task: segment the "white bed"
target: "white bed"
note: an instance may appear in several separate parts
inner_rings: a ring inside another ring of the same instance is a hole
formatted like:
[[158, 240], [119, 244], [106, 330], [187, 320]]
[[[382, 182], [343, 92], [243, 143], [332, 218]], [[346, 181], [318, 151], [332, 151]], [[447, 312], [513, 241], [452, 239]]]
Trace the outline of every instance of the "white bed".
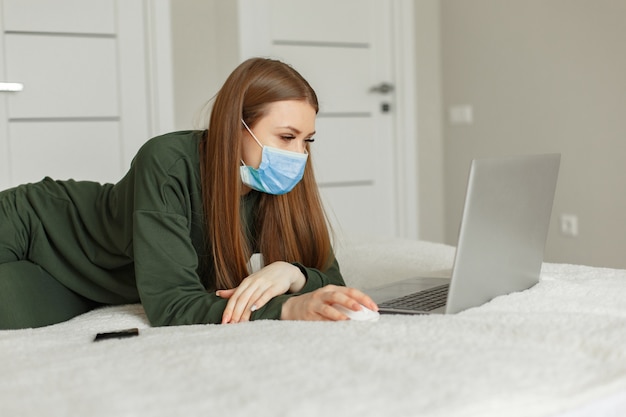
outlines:
[[[497, 298], [484, 306], [449, 316], [384, 316], [377, 322], [326, 323], [265, 321], [223, 326], [211, 325], [150, 328], [140, 305], [104, 308], [48, 328], [0, 332], [0, 416], [447, 416], [548, 416], [573, 417], [626, 416], [626, 271], [570, 265], [544, 264], [541, 282], [527, 291]], [[337, 254], [348, 285], [366, 289], [384, 281], [392, 281], [429, 272], [439, 273], [451, 267], [455, 249], [451, 247], [427, 242], [390, 239], [355, 239], [338, 242]], [[92, 343], [95, 333], [138, 326], [141, 335], [133, 338]]]

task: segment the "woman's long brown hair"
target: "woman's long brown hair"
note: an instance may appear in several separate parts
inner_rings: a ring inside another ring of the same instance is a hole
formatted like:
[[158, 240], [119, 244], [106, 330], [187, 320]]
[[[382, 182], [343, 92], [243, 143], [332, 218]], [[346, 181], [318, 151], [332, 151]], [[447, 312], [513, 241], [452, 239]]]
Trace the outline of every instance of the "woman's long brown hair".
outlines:
[[[315, 92], [304, 78], [290, 66], [279, 61], [261, 58], [253, 58], [242, 63], [230, 75], [217, 95], [212, 110], [207, 135], [200, 148], [203, 202], [208, 234], [207, 242], [214, 259], [214, 284], [217, 289], [235, 288], [248, 274], [247, 264], [251, 254], [251, 243], [247, 241], [240, 214], [240, 202], [242, 187], [239, 171], [241, 158], [242, 118], [251, 129], [265, 114], [269, 103], [286, 100], [304, 100], [318, 112], [318, 102]], [[328, 226], [315, 181], [309, 149], [309, 157], [303, 178], [291, 192], [280, 196], [261, 193], [257, 214], [258, 246], [266, 265], [276, 261], [299, 262], [305, 266], [324, 270], [330, 264], [331, 246]]]

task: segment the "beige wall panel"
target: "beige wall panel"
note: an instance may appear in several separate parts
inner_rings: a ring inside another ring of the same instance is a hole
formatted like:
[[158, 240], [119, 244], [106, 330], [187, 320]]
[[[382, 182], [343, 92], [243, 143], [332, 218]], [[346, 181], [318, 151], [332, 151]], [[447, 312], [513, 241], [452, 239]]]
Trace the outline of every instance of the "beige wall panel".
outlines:
[[3, 0], [4, 28], [7, 31], [44, 32], [65, 33], [84, 33], [111, 34], [115, 33], [115, 1], [107, 0]]
[[[366, 43], [371, 41], [369, 20], [357, 18], [363, 15], [367, 10], [363, 0], [318, 0], [314, 1], [306, 0], [271, 0], [270, 17], [270, 26], [273, 39], [279, 40], [300, 41]], [[346, 20], [347, 15], [355, 17], [348, 22]]]
[[[474, 121], [470, 124], [451, 124], [447, 119], [444, 126], [445, 142], [447, 241], [453, 243], [456, 239], [470, 159], [476, 157], [531, 153], [561, 152], [562, 160], [546, 254], [546, 261], [626, 268], [626, 195], [623, 191], [626, 187], [626, 60], [623, 43], [626, 38], [626, 2], [619, 0], [549, 0], [503, 1], [497, 0], [474, 0], [470, 2], [458, 1], [442, 1], [442, 41], [444, 108], [468, 104], [473, 107]], [[561, 214], [572, 214], [578, 217], [579, 234], [574, 237], [563, 235], [560, 229]]]
[[125, 168], [120, 165], [121, 145], [119, 139], [119, 122], [58, 122], [40, 123], [12, 122], [9, 127], [11, 140], [10, 147], [12, 153], [11, 176], [15, 184], [37, 181], [47, 176], [57, 179], [92, 180], [102, 182], [116, 182], [120, 179]]
[[[370, 72], [370, 66], [371, 52], [366, 48], [320, 47], [316, 46], [302, 47], [275, 45], [272, 49], [273, 55], [280, 57], [293, 66], [303, 75], [316, 91], [320, 102], [320, 113], [347, 112], [371, 112], [373, 100], [372, 95], [368, 90], [371, 86], [373, 77]], [[353, 68], [361, 68], [363, 71], [354, 71]]]
[[118, 117], [118, 97], [116, 40], [112, 38], [87, 38], [68, 36], [48, 36], [13, 34], [6, 34], [5, 39], [6, 78], [24, 84], [24, 91], [7, 97], [9, 118], [96, 117]]

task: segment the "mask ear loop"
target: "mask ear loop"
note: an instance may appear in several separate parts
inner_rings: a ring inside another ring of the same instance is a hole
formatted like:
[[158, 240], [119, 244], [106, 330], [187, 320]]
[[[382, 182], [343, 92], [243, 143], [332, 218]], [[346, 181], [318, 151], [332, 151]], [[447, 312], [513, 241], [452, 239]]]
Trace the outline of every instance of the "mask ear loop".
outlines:
[[240, 119], [242, 123], [246, 129], [257, 143], [261, 148], [264, 148], [264, 144], [263, 146], [248, 126], [243, 119]]
[[[243, 119], [240, 119], [242, 123], [246, 129], [257, 143], [263, 150], [264, 147], [256, 137], [249, 127], [248, 126]], [[242, 166], [247, 166], [243, 160], [244, 159], [240, 159]]]

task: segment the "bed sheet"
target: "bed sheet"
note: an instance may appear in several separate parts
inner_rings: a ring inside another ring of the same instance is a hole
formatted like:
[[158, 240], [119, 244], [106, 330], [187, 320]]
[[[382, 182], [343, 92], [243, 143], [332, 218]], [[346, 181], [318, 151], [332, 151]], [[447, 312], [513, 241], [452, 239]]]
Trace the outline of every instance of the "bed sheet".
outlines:
[[[626, 414], [626, 329], [626, 271], [576, 265], [544, 264], [540, 283], [526, 291], [499, 297], [480, 307], [454, 315], [410, 316], [385, 315], [377, 322], [349, 322], [331, 323], [264, 321], [222, 326], [208, 325], [151, 328], [140, 305], [101, 308], [67, 322], [45, 328], [0, 332], [0, 415], [5, 416], [170, 416], [174, 415], [283, 416], [556, 416], [560, 417], [619, 416]], [[348, 284], [362, 289], [424, 273], [443, 273], [451, 267], [455, 248], [435, 243], [396, 239], [343, 239], [337, 243], [337, 256]], [[134, 338], [93, 342], [95, 333], [138, 326], [141, 334]]]

